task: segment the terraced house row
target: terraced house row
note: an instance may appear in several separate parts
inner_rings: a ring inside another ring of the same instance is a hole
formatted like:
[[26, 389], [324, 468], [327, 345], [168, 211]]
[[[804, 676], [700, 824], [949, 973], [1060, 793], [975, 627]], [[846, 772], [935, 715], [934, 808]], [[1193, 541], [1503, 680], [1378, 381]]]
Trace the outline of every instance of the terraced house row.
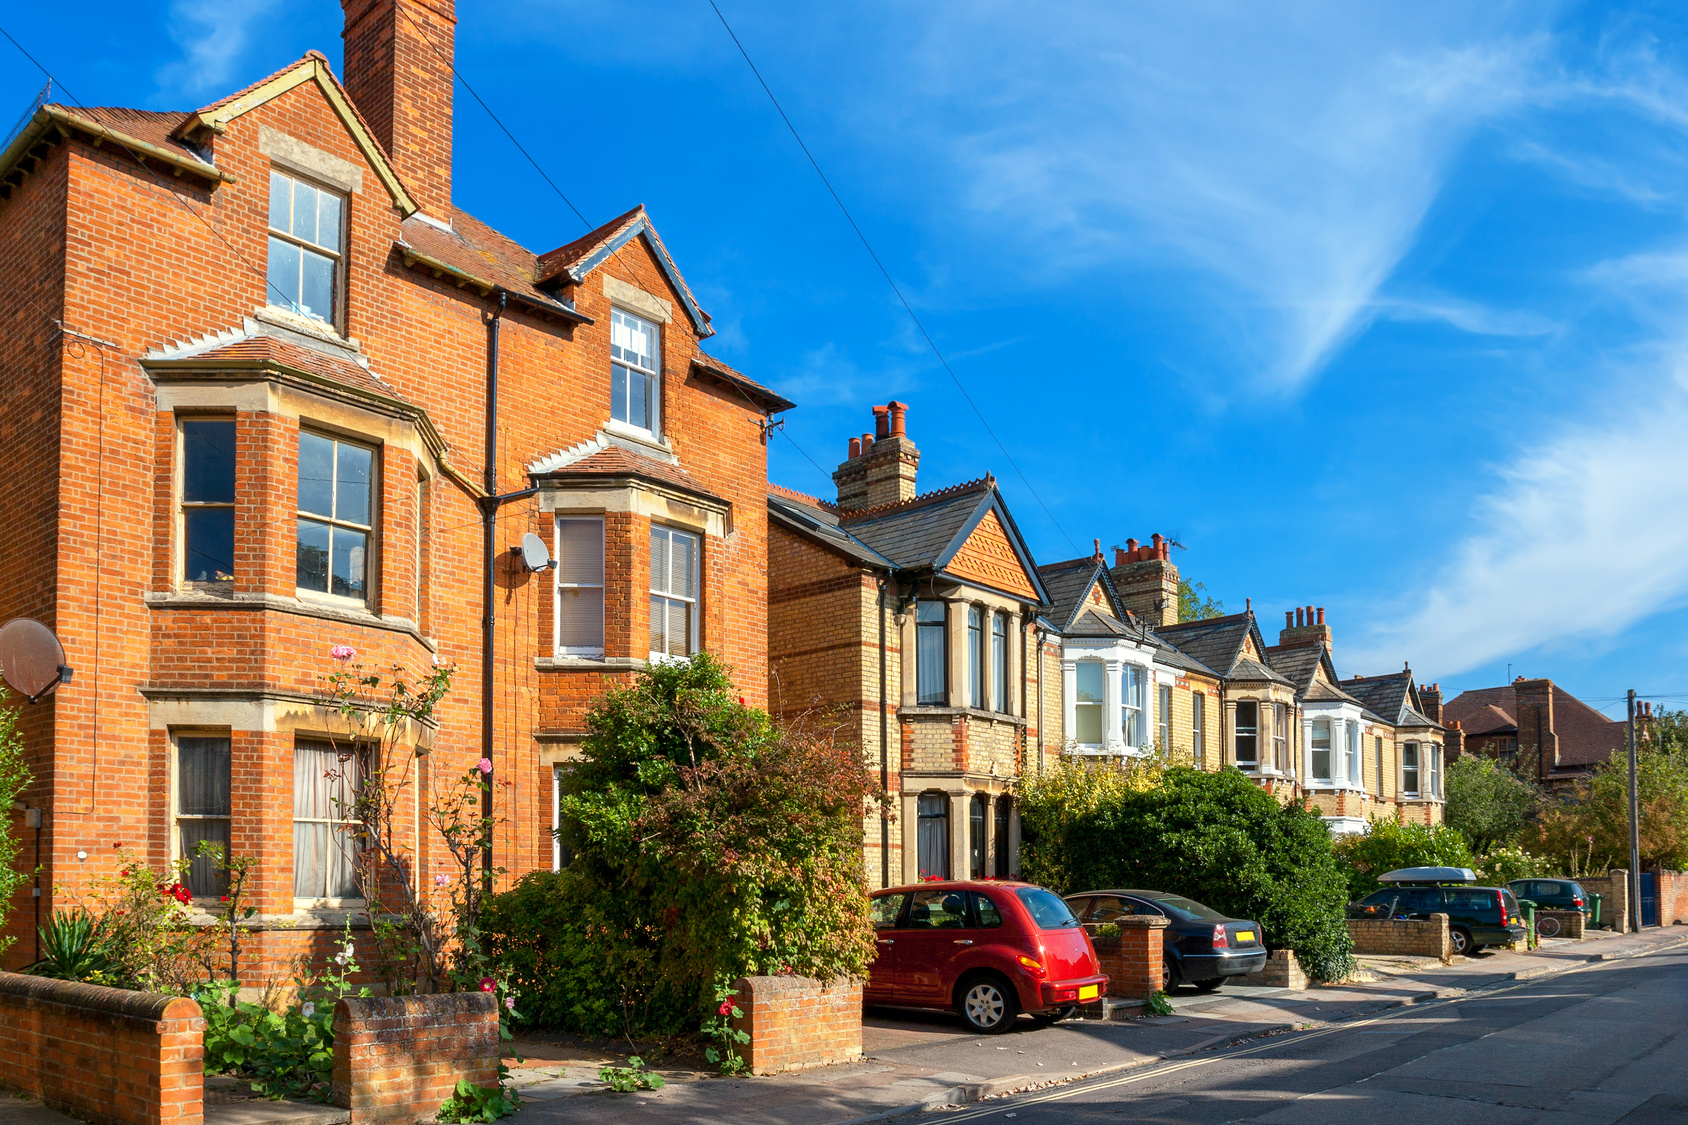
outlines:
[[[1017, 784], [1061, 754], [1116, 758], [1162, 750], [1207, 769], [1240, 767], [1281, 799], [1313, 801], [1340, 831], [1378, 813], [1438, 820], [1444, 729], [1410, 673], [1339, 682], [1323, 617], [1295, 609], [1272, 647], [1252, 614], [1178, 622], [1178, 573], [1164, 540], [1039, 566], [990, 475], [921, 492], [907, 406], [874, 406], [873, 430], [851, 439], [826, 500], [782, 489], [767, 479], [767, 420], [794, 404], [707, 353], [711, 322], [641, 206], [550, 250], [523, 248], [456, 205], [452, 191], [452, 0], [344, 0], [344, 77], [318, 52], [207, 105], [178, 112], [41, 104], [0, 154], [0, 527], [0, 620], [31, 616], [56, 630], [77, 670], [75, 684], [24, 710], [23, 730], [33, 781], [14, 814], [42, 892], [13, 912], [12, 964], [33, 959], [35, 921], [135, 855], [160, 868], [211, 839], [259, 863], [251, 892], [263, 938], [248, 954], [250, 984], [285, 978], [291, 957], [316, 952], [365, 903], [346, 857], [356, 832], [340, 802], [359, 770], [330, 740], [345, 734], [322, 695], [335, 647], [415, 678], [449, 662], [456, 678], [415, 763], [417, 790], [399, 825], [422, 887], [450, 863], [420, 822], [433, 794], [485, 758], [494, 770], [495, 864], [516, 874], [561, 863], [553, 835], [558, 777], [578, 751], [592, 702], [653, 663], [711, 651], [731, 666], [744, 699], [788, 718], [824, 711], [881, 776], [897, 815], [864, 822], [865, 864], [879, 886], [931, 874], [1014, 874], [1018, 855]], [[203, 861], [188, 876], [195, 900], [215, 904], [224, 876]], [[531, 534], [554, 565], [537, 567], [515, 547]]]

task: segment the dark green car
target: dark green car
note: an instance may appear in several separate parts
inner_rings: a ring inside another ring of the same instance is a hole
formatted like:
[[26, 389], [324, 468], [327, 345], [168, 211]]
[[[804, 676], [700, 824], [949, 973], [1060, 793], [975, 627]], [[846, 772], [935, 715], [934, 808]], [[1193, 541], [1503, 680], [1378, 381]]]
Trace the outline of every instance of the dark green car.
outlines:
[[1384, 888], [1351, 905], [1347, 913], [1351, 917], [1425, 918], [1434, 913], [1448, 914], [1452, 951], [1457, 954], [1470, 954], [1490, 945], [1505, 945], [1524, 940], [1527, 931], [1512, 891], [1506, 888], [1459, 886], [1396, 885]]
[[1510, 881], [1507, 886], [1518, 899], [1532, 900], [1538, 908], [1561, 910], [1576, 910], [1588, 915], [1590, 908], [1590, 897], [1578, 883], [1569, 879], [1551, 879], [1533, 878]]

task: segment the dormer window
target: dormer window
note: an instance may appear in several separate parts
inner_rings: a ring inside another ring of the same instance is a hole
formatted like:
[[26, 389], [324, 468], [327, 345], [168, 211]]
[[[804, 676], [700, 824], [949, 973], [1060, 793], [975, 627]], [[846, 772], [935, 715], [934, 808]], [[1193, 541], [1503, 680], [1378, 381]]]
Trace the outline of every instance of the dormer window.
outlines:
[[344, 200], [336, 193], [272, 170], [270, 196], [267, 302], [336, 326], [342, 257]]
[[612, 360], [611, 419], [654, 435], [660, 427], [660, 343], [658, 326], [654, 323], [615, 308], [611, 317], [611, 354]]

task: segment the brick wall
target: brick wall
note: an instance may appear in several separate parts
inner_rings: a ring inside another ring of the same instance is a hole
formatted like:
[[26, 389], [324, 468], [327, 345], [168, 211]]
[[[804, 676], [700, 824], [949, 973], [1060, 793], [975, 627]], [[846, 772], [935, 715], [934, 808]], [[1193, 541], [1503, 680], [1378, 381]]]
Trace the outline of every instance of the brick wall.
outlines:
[[1629, 933], [1628, 906], [1629, 871], [1623, 869], [1612, 869], [1602, 876], [1580, 876], [1577, 881], [1589, 894], [1599, 894], [1603, 896], [1600, 925], [1622, 933]]
[[1667, 871], [1656, 872], [1658, 901], [1658, 921], [1660, 925], [1669, 926], [1679, 923], [1688, 924], [1688, 873]]
[[203, 1017], [194, 1000], [0, 972], [0, 1081], [43, 1100], [47, 1105], [99, 1125], [199, 1125], [203, 1115]]
[[1382, 955], [1390, 954], [1428, 956], [1446, 959], [1451, 951], [1447, 914], [1436, 913], [1425, 919], [1347, 919], [1347, 926], [1355, 947], [1354, 952], [1361, 954]]
[[1165, 959], [1163, 930], [1169, 923], [1165, 917], [1128, 916], [1118, 920], [1120, 934], [1116, 937], [1096, 937], [1093, 941], [1102, 972], [1108, 976], [1107, 995], [1114, 998], [1142, 1001], [1150, 992], [1163, 990], [1165, 986]]
[[785, 1071], [857, 1061], [862, 1054], [862, 982], [842, 979], [827, 983], [812, 978], [789, 976], [757, 976], [737, 980], [737, 1003], [744, 1016], [734, 1022], [736, 1028], [750, 1035], [750, 1041], [739, 1049], [753, 1074], [764, 1075]]
[[1293, 990], [1305, 990], [1308, 986], [1308, 979], [1293, 951], [1280, 949], [1271, 951], [1261, 969], [1240, 979], [1247, 984], [1286, 988]]
[[1581, 910], [1561, 910], [1539, 909], [1534, 914], [1539, 929], [1542, 919], [1551, 917], [1559, 921], [1560, 929], [1553, 937], [1575, 940], [1581, 940], [1585, 935], [1586, 918]]
[[479, 1087], [497, 1084], [500, 1058], [497, 1001], [492, 993], [473, 992], [385, 998], [344, 998], [336, 1005], [333, 1075], [333, 1102], [351, 1111], [351, 1122], [408, 1121], [433, 1114], [462, 1078]]

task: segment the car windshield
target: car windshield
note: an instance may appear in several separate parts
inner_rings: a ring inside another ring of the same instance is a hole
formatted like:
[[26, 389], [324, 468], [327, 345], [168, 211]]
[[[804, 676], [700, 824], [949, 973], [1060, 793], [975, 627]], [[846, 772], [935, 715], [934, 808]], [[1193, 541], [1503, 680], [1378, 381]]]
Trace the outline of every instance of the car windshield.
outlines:
[[1217, 921], [1224, 920], [1226, 916], [1202, 904], [1184, 897], [1175, 895], [1156, 895], [1150, 900], [1162, 907], [1175, 917], [1185, 921]]
[[1051, 930], [1077, 926], [1078, 922], [1064, 901], [1050, 891], [1041, 888], [1029, 887], [1019, 889], [1016, 894], [1031, 916], [1034, 922], [1040, 929]]

